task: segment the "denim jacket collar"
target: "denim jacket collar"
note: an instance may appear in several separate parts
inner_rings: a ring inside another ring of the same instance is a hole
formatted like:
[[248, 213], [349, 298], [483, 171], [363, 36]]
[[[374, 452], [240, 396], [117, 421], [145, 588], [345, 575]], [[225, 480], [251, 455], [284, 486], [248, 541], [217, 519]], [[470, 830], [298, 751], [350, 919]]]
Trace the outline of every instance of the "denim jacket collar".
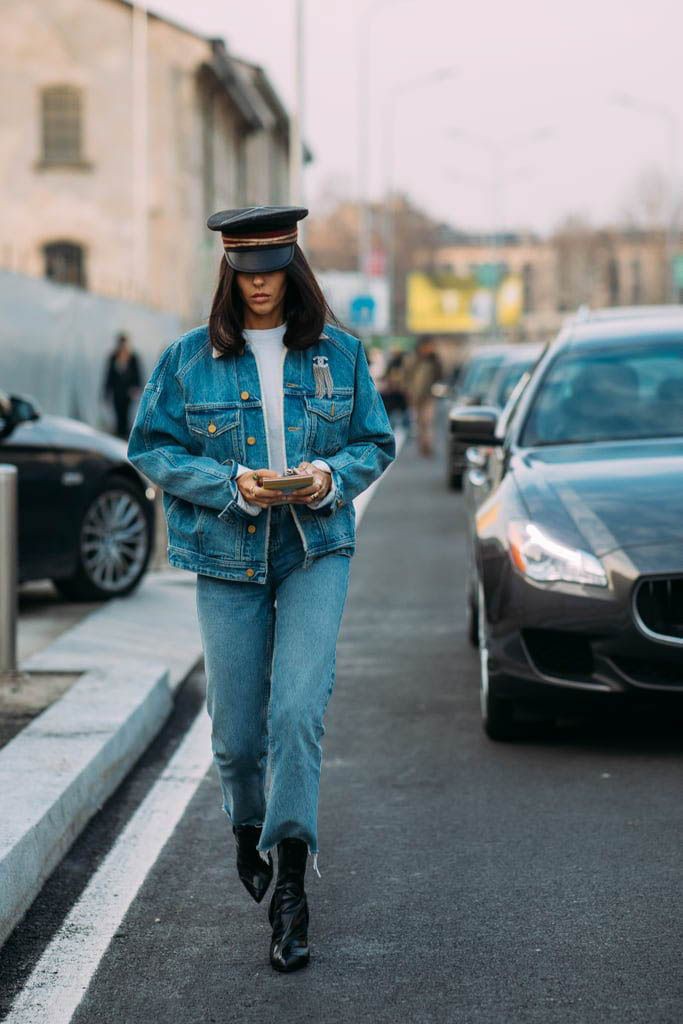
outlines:
[[[225, 354], [216, 348], [211, 344], [211, 351], [213, 359], [219, 358]], [[320, 340], [329, 340], [329, 336], [323, 331], [320, 335]], [[247, 341], [246, 344], [250, 344]]]

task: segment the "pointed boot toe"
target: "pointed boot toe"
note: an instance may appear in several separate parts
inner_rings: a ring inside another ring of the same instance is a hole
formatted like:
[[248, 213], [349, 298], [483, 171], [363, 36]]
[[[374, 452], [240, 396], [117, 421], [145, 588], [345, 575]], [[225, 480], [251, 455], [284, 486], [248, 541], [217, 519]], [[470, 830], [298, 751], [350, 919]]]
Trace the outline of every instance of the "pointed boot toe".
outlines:
[[307, 934], [309, 916], [306, 895], [288, 888], [279, 901], [273, 917], [273, 933], [270, 946], [270, 961], [273, 968], [281, 972], [289, 972], [302, 968], [308, 964], [310, 956]]
[[239, 877], [246, 889], [256, 902], [261, 902], [270, 884], [273, 874], [273, 859], [271, 853], [267, 854], [267, 863], [262, 857], [257, 848], [261, 833], [261, 826], [233, 826], [233, 832], [236, 838], [237, 850], [237, 868]]

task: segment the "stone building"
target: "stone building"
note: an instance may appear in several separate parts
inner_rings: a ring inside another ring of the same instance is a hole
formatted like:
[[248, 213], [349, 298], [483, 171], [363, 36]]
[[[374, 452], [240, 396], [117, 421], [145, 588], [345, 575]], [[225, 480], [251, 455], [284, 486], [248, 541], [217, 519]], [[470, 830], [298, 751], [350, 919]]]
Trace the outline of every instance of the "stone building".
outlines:
[[520, 337], [543, 339], [558, 329], [565, 315], [584, 305], [592, 308], [621, 305], [659, 304], [667, 301], [666, 241], [662, 231], [609, 228], [601, 229], [570, 223], [546, 239], [519, 234], [502, 235], [494, 238], [463, 234], [420, 258], [424, 264], [448, 269], [464, 277], [471, 268], [488, 263], [502, 263], [508, 272], [519, 275], [523, 283], [522, 321], [513, 333]]
[[254, 203], [287, 201], [289, 117], [263, 69], [233, 57], [221, 40], [209, 39], [123, 0], [4, 0], [0, 41], [0, 185], [3, 197], [3, 216], [0, 220], [0, 267], [81, 286], [96, 293], [134, 301], [178, 315], [188, 325], [205, 318], [221, 255], [220, 238], [205, 228], [206, 216], [218, 209]]
[[429, 258], [435, 267], [446, 269], [463, 278], [475, 272], [475, 268], [491, 264], [501, 264], [507, 273], [517, 275], [522, 280], [522, 313], [525, 337], [541, 336], [555, 329], [558, 323], [557, 308], [557, 260], [554, 247], [536, 236], [508, 233], [492, 236], [452, 232], [453, 237], [440, 246]]

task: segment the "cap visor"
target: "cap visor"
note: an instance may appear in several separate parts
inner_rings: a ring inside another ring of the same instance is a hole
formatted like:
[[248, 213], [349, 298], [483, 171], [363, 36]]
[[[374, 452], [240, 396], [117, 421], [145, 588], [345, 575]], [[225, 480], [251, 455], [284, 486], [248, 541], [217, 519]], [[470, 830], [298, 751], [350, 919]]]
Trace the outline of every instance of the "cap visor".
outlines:
[[247, 273], [259, 273], [271, 272], [283, 269], [290, 263], [294, 255], [295, 246], [292, 244], [266, 250], [252, 250], [248, 251], [226, 250], [226, 259], [230, 266], [237, 271]]

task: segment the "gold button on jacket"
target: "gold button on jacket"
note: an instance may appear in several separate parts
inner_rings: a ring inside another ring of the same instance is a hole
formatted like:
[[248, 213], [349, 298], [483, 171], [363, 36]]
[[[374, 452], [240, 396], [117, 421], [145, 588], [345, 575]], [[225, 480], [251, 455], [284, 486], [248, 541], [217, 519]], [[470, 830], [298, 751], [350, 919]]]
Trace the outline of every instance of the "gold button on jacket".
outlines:
[[252, 436], [248, 436], [250, 437], [247, 437], [247, 444], [252, 445], [256, 444], [256, 438]]
[[250, 397], [250, 393], [249, 392], [245, 390], [240, 393], [240, 396], [242, 400], [246, 400]]

